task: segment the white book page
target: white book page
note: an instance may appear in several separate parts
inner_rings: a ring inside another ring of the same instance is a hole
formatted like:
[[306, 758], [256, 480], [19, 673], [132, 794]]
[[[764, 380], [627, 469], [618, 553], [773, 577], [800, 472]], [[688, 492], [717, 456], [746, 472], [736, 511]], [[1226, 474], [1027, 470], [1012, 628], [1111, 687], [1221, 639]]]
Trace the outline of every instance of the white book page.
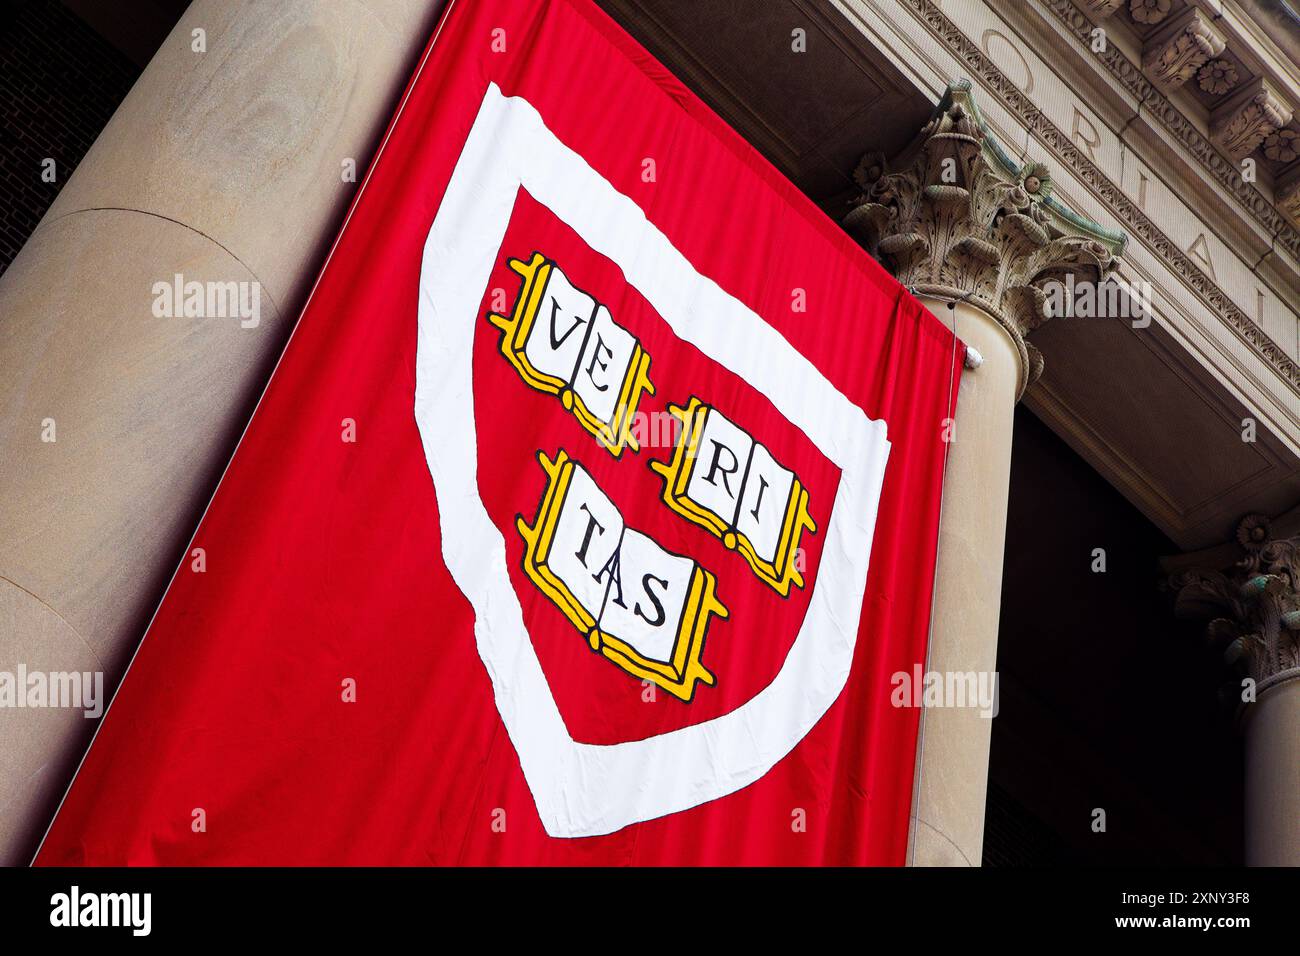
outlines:
[[756, 553], [763, 561], [774, 562], [788, 508], [790, 494], [795, 476], [792, 472], [780, 466], [762, 444], [755, 444], [736, 522], [737, 531], [748, 538]]
[[630, 366], [636, 340], [629, 332], [614, 322], [607, 308], [601, 304], [597, 309], [593, 325], [582, 353], [573, 382], [573, 388], [591, 414], [605, 424], [612, 424], [620, 394]]
[[525, 343], [524, 352], [530, 362], [538, 371], [570, 382], [597, 306], [596, 300], [573, 286], [559, 268], [552, 266], [539, 305], [538, 312]]
[[686, 492], [688, 497], [697, 504], [711, 511], [729, 526], [734, 518], [747, 462], [753, 443], [752, 438], [713, 408], [707, 412]]
[[692, 559], [672, 554], [642, 533], [629, 529], [624, 534], [619, 561], [620, 573], [616, 583], [611, 585], [600, 622], [602, 631], [626, 642], [646, 658], [666, 663], [670, 661], [682, 620], [683, 611], [695, 563]]
[[573, 595], [594, 619], [599, 616], [611, 575], [604, 572], [618, 548], [624, 527], [621, 515], [584, 469], [575, 465], [555, 529], [545, 564], [568, 588]]

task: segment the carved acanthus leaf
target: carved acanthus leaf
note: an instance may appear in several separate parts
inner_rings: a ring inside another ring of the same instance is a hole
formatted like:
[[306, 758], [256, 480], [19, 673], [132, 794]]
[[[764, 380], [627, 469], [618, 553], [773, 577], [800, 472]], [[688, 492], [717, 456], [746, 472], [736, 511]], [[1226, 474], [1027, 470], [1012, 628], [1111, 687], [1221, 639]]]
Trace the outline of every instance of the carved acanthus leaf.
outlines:
[[1172, 19], [1149, 37], [1143, 47], [1143, 67], [1153, 82], [1167, 90], [1183, 85], [1212, 58], [1220, 55], [1226, 47], [1226, 38], [1199, 9], [1189, 8], [1184, 14]]
[[862, 190], [843, 224], [903, 285], [938, 298], [964, 301], [983, 309], [1009, 331], [1021, 354], [1023, 369], [1021, 389], [1041, 370], [1042, 359], [1023, 339], [1048, 318], [1044, 285], [1073, 275], [1076, 281], [1099, 282], [1117, 267], [1115, 251], [1079, 228], [1051, 198], [1054, 183], [1047, 165], [1032, 162], [1017, 170], [987, 139], [967, 85], [955, 84], [915, 142], [900, 157], [888, 162], [878, 153], [866, 154], [854, 175]]
[[1211, 138], [1229, 155], [1238, 160], [1245, 157], [1291, 121], [1295, 109], [1264, 80], [1258, 79], [1214, 110], [1211, 122]]
[[1259, 514], [1243, 517], [1237, 532], [1237, 542], [1241, 547], [1241, 557], [1228, 569], [1186, 569], [1171, 576], [1168, 583], [1175, 593], [1175, 613], [1182, 618], [1207, 620], [1207, 637], [1223, 655], [1224, 662], [1235, 669], [1240, 677], [1251, 677], [1261, 691], [1269, 682], [1300, 668], [1300, 538], [1272, 538], [1268, 520]]
[[1275, 202], [1279, 209], [1293, 221], [1300, 222], [1300, 170], [1285, 179], [1278, 182], [1275, 188]]

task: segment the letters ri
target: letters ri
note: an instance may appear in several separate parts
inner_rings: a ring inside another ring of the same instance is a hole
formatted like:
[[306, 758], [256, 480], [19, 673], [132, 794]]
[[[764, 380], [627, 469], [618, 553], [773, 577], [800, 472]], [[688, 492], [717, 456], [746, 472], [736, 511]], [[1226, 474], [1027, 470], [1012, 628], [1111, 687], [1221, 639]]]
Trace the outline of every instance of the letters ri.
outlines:
[[700, 399], [692, 397], [685, 407], [670, 405], [669, 410], [683, 422], [671, 463], [652, 461], [648, 466], [664, 479], [663, 501], [675, 512], [719, 537], [727, 548], [739, 551], [758, 577], [786, 598], [792, 585], [802, 588], [805, 582], [797, 559], [803, 532], [815, 533], [817, 527], [809, 512], [809, 494], [793, 471], [778, 464], [766, 447]]

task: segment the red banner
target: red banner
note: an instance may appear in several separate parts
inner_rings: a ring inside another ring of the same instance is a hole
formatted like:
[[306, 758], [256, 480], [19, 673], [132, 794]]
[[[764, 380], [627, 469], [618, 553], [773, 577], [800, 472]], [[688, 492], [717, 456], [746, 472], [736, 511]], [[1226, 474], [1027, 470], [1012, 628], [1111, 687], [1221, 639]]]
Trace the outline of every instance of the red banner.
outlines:
[[890, 676], [924, 662], [945, 444], [962, 352], [948, 331], [588, 0], [455, 3], [423, 60], [282, 360], [37, 859], [46, 864], [901, 864], [905, 853], [918, 712], [890, 706]]

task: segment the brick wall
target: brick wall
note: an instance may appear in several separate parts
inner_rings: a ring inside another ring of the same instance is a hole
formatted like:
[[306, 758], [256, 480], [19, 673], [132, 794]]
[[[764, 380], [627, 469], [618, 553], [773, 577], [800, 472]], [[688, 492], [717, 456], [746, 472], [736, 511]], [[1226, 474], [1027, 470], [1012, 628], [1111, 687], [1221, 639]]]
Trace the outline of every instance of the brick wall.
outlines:
[[[138, 76], [140, 69], [55, 0], [9, 0], [0, 16], [0, 275], [4, 272]], [[42, 162], [47, 157], [55, 160], [55, 182], [42, 181]]]

